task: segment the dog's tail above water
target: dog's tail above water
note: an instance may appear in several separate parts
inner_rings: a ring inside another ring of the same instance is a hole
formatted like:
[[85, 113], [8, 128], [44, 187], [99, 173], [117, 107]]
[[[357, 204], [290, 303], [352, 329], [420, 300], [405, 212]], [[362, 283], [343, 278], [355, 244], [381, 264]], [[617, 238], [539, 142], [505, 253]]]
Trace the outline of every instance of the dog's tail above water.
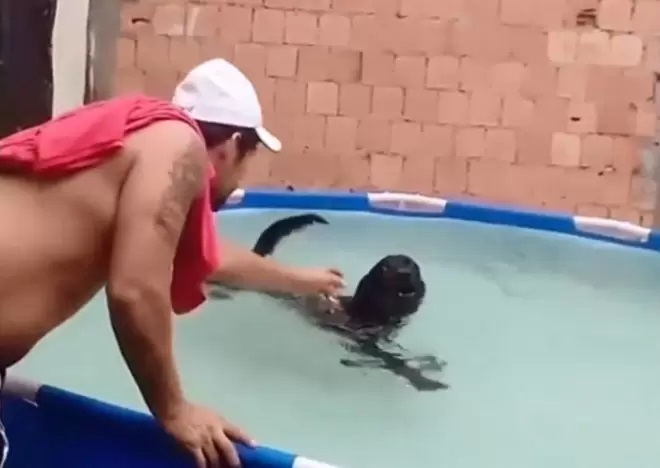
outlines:
[[296, 215], [281, 219], [273, 223], [264, 230], [255, 243], [252, 249], [253, 252], [261, 256], [266, 256], [271, 255], [282, 239], [313, 224], [329, 224], [327, 220], [321, 216], [316, 214], [304, 214], [302, 215]]

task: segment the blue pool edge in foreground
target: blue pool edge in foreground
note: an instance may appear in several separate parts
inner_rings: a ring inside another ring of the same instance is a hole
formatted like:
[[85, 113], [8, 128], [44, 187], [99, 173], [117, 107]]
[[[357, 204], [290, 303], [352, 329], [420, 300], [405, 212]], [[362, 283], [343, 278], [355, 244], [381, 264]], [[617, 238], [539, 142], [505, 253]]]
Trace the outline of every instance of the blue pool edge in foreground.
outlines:
[[[92, 467], [179, 468], [193, 467], [191, 462], [162, 431], [150, 416], [49, 386], [23, 381], [10, 374], [0, 408], [10, 441], [10, 455], [6, 468]], [[417, 218], [443, 218], [512, 226], [577, 236], [660, 252], [660, 233], [635, 224], [605, 219], [511, 209], [498, 206], [440, 199], [413, 194], [391, 193], [356, 193], [324, 191], [313, 192], [238, 190], [229, 198], [226, 211], [245, 208], [356, 211]], [[244, 468], [337, 468], [330, 465], [267, 447], [250, 448], [238, 446]]]

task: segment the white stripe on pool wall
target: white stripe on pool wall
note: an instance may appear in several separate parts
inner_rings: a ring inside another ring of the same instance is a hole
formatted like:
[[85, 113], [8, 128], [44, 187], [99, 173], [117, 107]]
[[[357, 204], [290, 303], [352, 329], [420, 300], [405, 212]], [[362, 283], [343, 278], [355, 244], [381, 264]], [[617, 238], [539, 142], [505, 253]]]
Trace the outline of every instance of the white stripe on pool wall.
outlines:
[[339, 467], [320, 462], [302, 457], [296, 457], [293, 464], [293, 468], [339, 468]]

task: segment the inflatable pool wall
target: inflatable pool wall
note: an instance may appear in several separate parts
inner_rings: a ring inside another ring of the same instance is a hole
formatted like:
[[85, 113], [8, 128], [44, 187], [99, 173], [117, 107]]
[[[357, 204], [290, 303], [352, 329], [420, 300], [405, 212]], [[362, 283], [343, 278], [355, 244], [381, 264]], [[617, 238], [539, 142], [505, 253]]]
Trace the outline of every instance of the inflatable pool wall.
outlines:
[[[193, 463], [160, 428], [150, 416], [45, 385], [41, 385], [9, 376], [3, 393], [0, 409], [10, 443], [10, 454], [6, 468], [194, 468]], [[250, 448], [237, 445], [243, 468], [337, 468], [330, 465], [266, 447]]]
[[[7, 468], [180, 468], [193, 467], [189, 461], [149, 416], [48, 386], [19, 380], [10, 376], [3, 394], [0, 410], [10, 438], [11, 450]], [[595, 239], [651, 250], [660, 250], [660, 234], [648, 228], [630, 223], [607, 219], [507, 209], [502, 207], [441, 199], [414, 194], [377, 193], [252, 191], [236, 190], [229, 199], [226, 210], [242, 208], [359, 211], [411, 217], [447, 218], [549, 231]], [[239, 451], [244, 468], [337, 468], [330, 465], [266, 447], [253, 449], [240, 446]]]

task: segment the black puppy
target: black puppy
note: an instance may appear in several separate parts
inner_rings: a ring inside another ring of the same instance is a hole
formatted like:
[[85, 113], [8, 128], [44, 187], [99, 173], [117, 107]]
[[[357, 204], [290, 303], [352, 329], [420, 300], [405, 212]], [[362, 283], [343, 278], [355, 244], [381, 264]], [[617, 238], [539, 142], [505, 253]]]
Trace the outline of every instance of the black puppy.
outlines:
[[[447, 389], [447, 385], [425, 377], [420, 371], [427, 370], [441, 371], [446, 364], [432, 356], [406, 357], [407, 351], [393, 341], [397, 333], [419, 309], [425, 297], [426, 289], [419, 265], [411, 258], [405, 255], [388, 255], [375, 264], [359, 282], [355, 292], [352, 296], [341, 296], [335, 301], [322, 297], [295, 297], [290, 295], [270, 294], [286, 301], [306, 319], [319, 328], [332, 332], [346, 340], [344, 346], [348, 351], [363, 356], [357, 360], [342, 359], [341, 364], [348, 367], [365, 368], [382, 368], [407, 379], [414, 388], [421, 391]], [[252, 250], [257, 254], [263, 256], [271, 255], [281, 240], [292, 233], [314, 224], [328, 224], [327, 220], [317, 214], [305, 214], [280, 219], [265, 229], [256, 242]], [[227, 294], [222, 289], [212, 288], [211, 297], [228, 298]]]

